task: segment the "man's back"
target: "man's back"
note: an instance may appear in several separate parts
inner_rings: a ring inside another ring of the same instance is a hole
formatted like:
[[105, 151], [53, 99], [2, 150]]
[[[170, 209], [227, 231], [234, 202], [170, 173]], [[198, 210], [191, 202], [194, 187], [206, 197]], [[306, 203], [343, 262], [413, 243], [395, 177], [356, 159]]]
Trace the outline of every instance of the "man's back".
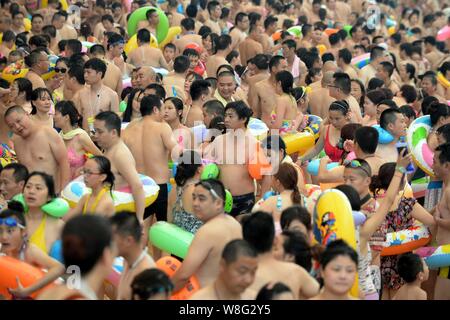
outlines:
[[220, 56], [214, 55], [213, 55], [207, 60], [206, 65], [206, 71], [208, 76], [211, 77], [217, 77], [217, 68], [221, 65], [225, 64], [229, 65], [228, 61], [224, 58]]
[[143, 174], [145, 171], [142, 140], [143, 134], [143, 120], [137, 120], [132, 122], [127, 126], [125, 130], [123, 130], [121, 135], [124, 142], [130, 150], [136, 162], [136, 169], [139, 173]]
[[321, 88], [310, 93], [310, 101], [309, 103], [311, 114], [316, 115], [324, 119], [328, 116], [328, 110], [330, 105], [335, 99], [330, 96], [329, 95], [328, 88]]
[[180, 53], [182, 53], [187, 45], [191, 43], [195, 43], [200, 46], [203, 47], [202, 40], [201, 36], [197, 34], [186, 34], [177, 39], [173, 42], [175, 46], [176, 46]]
[[255, 56], [255, 55], [263, 53], [263, 49], [261, 44], [250, 38], [246, 38], [243, 42], [239, 44], [239, 49], [241, 61], [241, 65], [245, 66], [247, 65], [247, 61]]

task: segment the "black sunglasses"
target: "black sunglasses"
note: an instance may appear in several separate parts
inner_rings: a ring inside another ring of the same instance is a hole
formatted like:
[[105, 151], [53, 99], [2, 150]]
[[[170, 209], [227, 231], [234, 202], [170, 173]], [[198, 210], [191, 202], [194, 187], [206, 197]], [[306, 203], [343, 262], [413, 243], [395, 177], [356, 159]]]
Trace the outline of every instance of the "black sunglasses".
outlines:
[[66, 74], [67, 68], [61, 68], [55, 67], [54, 70], [56, 73], [60, 73], [60, 72], [64, 74], [65, 72]]

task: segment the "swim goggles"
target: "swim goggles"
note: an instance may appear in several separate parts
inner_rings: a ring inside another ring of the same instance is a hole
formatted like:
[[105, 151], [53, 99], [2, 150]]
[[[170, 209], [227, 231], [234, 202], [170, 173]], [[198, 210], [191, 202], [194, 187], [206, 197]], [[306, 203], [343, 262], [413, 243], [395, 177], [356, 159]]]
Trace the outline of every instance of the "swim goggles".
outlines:
[[357, 160], [353, 160], [349, 161], [350, 160], [345, 160], [344, 163], [343, 163], [346, 168], [354, 168], [354, 169], [358, 168], [362, 170], [366, 173], [369, 178], [371, 175], [366, 168], [363, 167], [361, 163]]
[[224, 200], [223, 198], [218, 195], [216, 191], [215, 191], [211, 185], [211, 184], [206, 181], [200, 181], [194, 186], [198, 186], [200, 185], [209, 191], [211, 194], [215, 199], [219, 199]]
[[12, 217], [9, 217], [5, 218], [0, 218], [0, 225], [5, 225], [8, 227], [18, 227], [22, 229], [25, 229], [25, 226], [21, 224], [15, 219]]

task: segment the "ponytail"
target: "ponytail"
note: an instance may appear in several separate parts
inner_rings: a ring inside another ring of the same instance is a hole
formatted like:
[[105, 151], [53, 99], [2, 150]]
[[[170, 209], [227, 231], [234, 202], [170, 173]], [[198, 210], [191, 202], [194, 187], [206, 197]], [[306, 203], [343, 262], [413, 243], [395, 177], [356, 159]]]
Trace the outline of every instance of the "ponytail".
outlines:
[[301, 195], [298, 188], [297, 183], [293, 188], [293, 193], [291, 195], [291, 199], [294, 204], [301, 204]]

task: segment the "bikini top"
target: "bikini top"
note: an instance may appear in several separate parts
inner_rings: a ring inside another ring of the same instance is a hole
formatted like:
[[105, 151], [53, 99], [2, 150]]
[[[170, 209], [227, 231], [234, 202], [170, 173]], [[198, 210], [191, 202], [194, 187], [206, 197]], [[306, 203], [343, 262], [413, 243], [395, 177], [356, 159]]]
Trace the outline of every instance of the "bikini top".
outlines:
[[46, 245], [45, 237], [46, 221], [47, 216], [45, 213], [41, 222], [38, 227], [30, 238], [29, 241], [35, 245], [43, 251], [43, 252], [48, 253], [48, 251]]
[[334, 146], [330, 143], [329, 138], [329, 134], [330, 126], [329, 124], [327, 131], [324, 143], [324, 150], [328, 157], [330, 158], [332, 162], [338, 162], [341, 160], [342, 154], [345, 151], [341, 149], [340, 149], [336, 146]]

